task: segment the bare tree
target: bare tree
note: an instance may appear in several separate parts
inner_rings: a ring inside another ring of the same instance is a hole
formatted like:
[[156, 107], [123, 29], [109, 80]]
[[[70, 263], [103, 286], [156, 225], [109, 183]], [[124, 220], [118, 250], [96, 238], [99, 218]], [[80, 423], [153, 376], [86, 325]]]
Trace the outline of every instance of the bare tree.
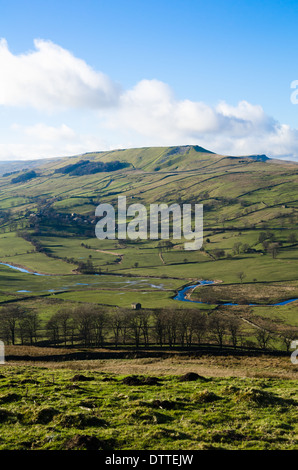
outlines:
[[141, 327], [142, 333], [144, 340], [144, 345], [147, 346], [148, 346], [149, 342], [149, 333], [150, 317], [151, 315], [149, 311], [143, 310], [142, 311], [142, 322]]
[[272, 335], [271, 332], [262, 327], [261, 327], [257, 329], [256, 334], [256, 338], [259, 346], [264, 350], [266, 350], [267, 349], [269, 344], [272, 339]]
[[95, 345], [103, 347], [104, 341], [104, 330], [107, 323], [107, 318], [105, 313], [104, 310], [97, 310], [97, 311], [93, 313], [94, 317], [93, 322], [94, 333], [94, 337]]
[[[52, 317], [52, 322], [49, 327], [52, 327], [52, 331], [55, 327], [55, 324], [57, 324], [58, 330], [58, 335], [60, 338], [60, 333], [63, 339], [65, 347], [66, 346], [68, 338], [69, 338], [71, 329], [71, 324], [73, 320], [72, 315], [72, 309], [66, 308], [64, 308], [60, 310]], [[53, 330], [52, 333], [54, 333]]]
[[297, 340], [298, 340], [298, 328], [288, 328], [284, 330], [283, 330], [281, 334], [280, 335], [282, 342], [283, 343], [285, 347], [287, 352], [289, 352], [291, 348], [292, 341]]
[[74, 322], [79, 335], [79, 339], [82, 341], [85, 346], [91, 346], [93, 339], [93, 326], [94, 319], [93, 310], [93, 306], [85, 305], [81, 305], [74, 310], [73, 315]]
[[184, 346], [185, 342], [187, 342], [188, 331], [189, 325], [189, 318], [187, 310], [181, 310], [177, 319], [177, 333], [179, 337], [182, 347]]
[[15, 344], [18, 325], [21, 318], [25, 311], [18, 306], [14, 305], [10, 305], [5, 307], [1, 309], [0, 314], [0, 327], [1, 335], [5, 337], [7, 343]]
[[22, 344], [26, 343], [24, 342], [29, 342], [30, 346], [37, 342], [37, 338], [38, 334], [37, 334], [40, 324], [41, 323], [37, 313], [35, 312], [30, 312], [25, 314], [21, 317], [21, 318], [19, 322], [19, 327]]
[[52, 342], [55, 344], [58, 344], [59, 342], [59, 323], [56, 316], [54, 314], [48, 321], [46, 325], [47, 336], [50, 340]]
[[267, 250], [270, 254], [271, 253], [273, 259], [275, 259], [276, 258], [279, 251], [280, 244], [278, 242], [274, 242], [269, 244]]
[[201, 344], [203, 339], [206, 334], [207, 328], [207, 318], [205, 314], [197, 311], [193, 313], [192, 324], [192, 328], [193, 332], [197, 339], [199, 345]]
[[231, 336], [231, 340], [234, 348], [236, 349], [238, 343], [239, 337], [240, 327], [240, 323], [238, 319], [239, 318], [234, 317], [230, 317], [227, 322], [227, 329]]
[[125, 317], [122, 311], [116, 310], [118, 311], [112, 312], [111, 312], [109, 316], [108, 323], [112, 330], [113, 332], [115, 345], [117, 348], [120, 341], [121, 330], [122, 331], [124, 327], [124, 319]]
[[170, 309], [166, 311], [165, 322], [165, 328], [166, 336], [169, 346], [172, 347], [176, 344], [177, 338], [177, 329], [178, 325], [177, 318], [177, 312], [174, 310]]
[[223, 346], [224, 339], [226, 332], [226, 323], [224, 318], [223, 318], [221, 314], [215, 313], [210, 316], [208, 324], [208, 328], [212, 338], [217, 342], [220, 348], [224, 347]]
[[[181, 310], [177, 311], [177, 332], [182, 346], [187, 345], [188, 348], [192, 345], [194, 336], [197, 332], [197, 328], [199, 325], [199, 320], [198, 322], [200, 316], [199, 312], [191, 310]], [[201, 325], [202, 327], [202, 322]]]
[[130, 316], [129, 314], [128, 321], [129, 329], [131, 333], [135, 343], [137, 349], [140, 345], [140, 341], [142, 326], [142, 319], [141, 312], [137, 311], [131, 311]]
[[162, 347], [166, 340], [165, 338], [166, 332], [166, 317], [165, 313], [163, 309], [159, 309], [155, 311], [154, 312], [154, 324], [153, 329], [156, 340], [159, 344]]

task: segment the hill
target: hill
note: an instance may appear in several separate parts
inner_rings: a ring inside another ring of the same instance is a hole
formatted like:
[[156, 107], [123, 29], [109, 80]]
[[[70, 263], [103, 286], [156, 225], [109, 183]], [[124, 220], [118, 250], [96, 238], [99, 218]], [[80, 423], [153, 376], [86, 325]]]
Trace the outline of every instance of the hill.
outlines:
[[235, 157], [218, 155], [200, 147], [194, 146], [131, 149], [92, 153], [71, 157], [48, 160], [35, 167], [37, 177], [32, 181], [23, 181], [30, 172], [26, 170], [0, 178], [0, 209], [12, 209], [15, 214], [25, 213], [37, 209], [42, 201], [56, 211], [64, 213], [75, 213], [92, 216], [99, 201], [111, 202], [118, 194], [125, 195], [131, 201], [149, 204], [158, 201], [163, 202], [204, 203], [205, 221], [206, 225], [218, 226], [223, 222], [238, 226], [250, 224], [259, 225], [271, 221], [274, 225], [277, 214], [285, 218], [294, 211], [297, 198], [297, 164], [293, 162], [282, 163], [264, 156]]
[[[201, 147], [188, 146], [129, 149], [89, 153], [70, 157], [41, 161], [35, 166], [0, 178], [0, 302], [2, 306], [12, 303], [39, 314], [41, 321], [41, 338], [45, 333], [46, 321], [63, 306], [68, 308], [85, 303], [126, 309], [137, 303], [152, 312], [148, 318], [153, 319], [152, 311], [162, 308], [178, 310], [190, 308], [210, 313], [220, 311], [228, 318], [235, 316], [242, 321], [241, 344], [257, 344], [256, 333], [260, 328], [274, 333], [272, 343], [279, 348], [285, 348], [283, 340], [285, 332], [298, 326], [295, 310], [298, 295], [297, 268], [297, 233], [298, 217], [297, 164], [293, 162], [281, 162], [262, 155], [254, 155], [242, 157], [220, 155]], [[96, 207], [101, 203], [117, 204], [119, 195], [127, 197], [127, 205], [140, 202], [147, 208], [153, 203], [204, 204], [204, 236], [202, 249], [188, 252], [184, 250], [184, 240], [171, 240], [167, 243], [152, 239], [140, 240], [97, 239], [95, 235]], [[186, 292], [188, 302], [177, 300], [177, 292], [188, 286], [197, 286], [199, 280], [211, 281], [213, 285], [199, 285]], [[35, 178], [26, 179], [32, 170]]]

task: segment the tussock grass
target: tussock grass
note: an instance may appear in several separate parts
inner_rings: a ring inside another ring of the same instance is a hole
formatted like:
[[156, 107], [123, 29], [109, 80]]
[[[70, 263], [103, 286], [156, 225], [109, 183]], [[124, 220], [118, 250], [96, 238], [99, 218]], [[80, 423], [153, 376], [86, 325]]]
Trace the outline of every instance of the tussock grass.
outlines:
[[[0, 411], [1, 435], [0, 450], [46, 449], [51, 450], [79, 449], [140, 450], [144, 449], [173, 450], [219, 449], [234, 450], [262, 450], [288, 450], [297, 448], [298, 405], [296, 380], [280, 378], [208, 375], [202, 376], [194, 372], [194, 360], [190, 360], [192, 371], [187, 375], [197, 380], [181, 380], [182, 374], [169, 373], [164, 363], [163, 375], [153, 375], [151, 370], [156, 364], [147, 364], [149, 369], [146, 374], [138, 375], [121, 374], [104, 371], [99, 360], [97, 367], [76, 369], [73, 364], [61, 364], [50, 367], [38, 365], [19, 365], [7, 364], [3, 367], [0, 382], [0, 396], [5, 399], [1, 402]], [[130, 362], [123, 360], [126, 365]]]

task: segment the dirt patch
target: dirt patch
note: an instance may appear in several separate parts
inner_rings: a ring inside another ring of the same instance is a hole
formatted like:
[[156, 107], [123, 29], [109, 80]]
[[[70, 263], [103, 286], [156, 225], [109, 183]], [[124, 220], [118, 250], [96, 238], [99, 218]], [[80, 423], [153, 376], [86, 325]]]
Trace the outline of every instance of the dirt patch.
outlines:
[[79, 404], [80, 406], [85, 408], [90, 409], [96, 408], [97, 404], [95, 401], [89, 400], [82, 400]]
[[139, 407], [128, 413], [127, 412], [126, 418], [129, 422], [131, 421], [135, 421], [141, 424], [163, 424], [169, 422], [173, 420], [173, 417], [167, 415], [158, 411], [149, 410], [144, 412], [144, 408]]
[[204, 377], [199, 375], [199, 374], [193, 372], [189, 372], [179, 377], [179, 381], [183, 382], [190, 381], [195, 381], [197, 380], [205, 381], [209, 380]]
[[153, 432], [147, 434], [150, 435], [150, 441], [154, 440], [158, 440], [166, 438], [167, 439], [176, 440], [189, 439], [190, 435], [183, 432], [178, 431], [177, 429], [165, 428], [160, 427], [159, 429], [153, 431]]
[[128, 376], [123, 379], [122, 382], [123, 384], [132, 386], [145, 385], [153, 386], [154, 385], [160, 385], [160, 379], [156, 377], [145, 377], [133, 375], [132, 376]]
[[193, 397], [193, 401], [197, 403], [208, 403], [216, 401], [222, 398], [212, 392], [207, 390], [203, 390], [203, 391], [196, 393]]
[[78, 390], [81, 388], [77, 385], [72, 383], [72, 384], [69, 385], [65, 388], [68, 390]]
[[241, 402], [250, 403], [262, 407], [279, 404], [282, 405], [294, 405], [296, 404], [295, 400], [286, 400], [266, 391], [255, 388], [248, 388], [250, 389], [240, 390], [235, 393], [235, 397], [236, 401]]
[[63, 428], [72, 428], [83, 429], [86, 427], [102, 427], [107, 425], [106, 421], [90, 413], [75, 413], [69, 414], [61, 415], [59, 421], [59, 425], [63, 426]]
[[19, 382], [22, 384], [38, 384], [39, 382], [37, 380], [33, 379], [24, 379]]
[[[54, 370], [59, 369], [72, 370], [74, 374], [79, 372], [84, 373], [97, 371], [101, 373], [125, 376], [133, 375], [149, 375], [161, 377], [172, 375], [176, 377], [194, 371], [207, 378], [218, 377], [252, 377], [279, 378], [297, 380], [298, 366], [291, 363], [289, 355], [281, 356], [266, 354], [236, 356], [231, 354], [197, 354], [185, 356], [167, 351], [160, 353], [160, 357], [148, 355], [144, 364], [144, 358], [136, 357], [127, 359], [127, 352], [123, 351], [122, 355], [113, 351], [99, 350], [103, 357], [86, 360], [79, 360], [75, 357], [70, 361], [48, 361], [44, 361], [36, 356], [36, 361], [32, 361], [32, 357], [36, 354], [36, 348], [41, 354], [42, 348], [26, 347], [25, 352], [20, 345], [19, 353], [30, 353], [30, 360], [25, 360], [13, 362], [8, 366], [25, 366], [32, 365]], [[57, 351], [46, 349], [47, 354], [54, 353], [54, 359]]]
[[163, 400], [155, 399], [149, 402], [145, 402], [144, 405], [150, 407], [155, 408], [159, 409], [157, 408], [168, 410], [172, 410], [176, 408], [178, 408], [180, 409], [183, 404], [183, 403], [175, 401], [169, 400]]
[[65, 442], [64, 446], [65, 450], [99, 450], [107, 448], [106, 446], [106, 442], [101, 440], [100, 440], [94, 436], [84, 435], [77, 434]]
[[101, 378], [102, 382], [114, 382], [118, 379], [116, 379], [112, 377], [104, 377], [102, 380]]
[[215, 432], [212, 436], [212, 441], [218, 443], [222, 442], [223, 443], [227, 443], [235, 441], [242, 441], [247, 439], [245, 435], [232, 429], [228, 429], [220, 432]]
[[85, 381], [90, 381], [94, 380], [93, 377], [89, 377], [79, 374], [75, 375], [71, 380], [72, 382]]
[[17, 421], [18, 417], [13, 413], [5, 409], [0, 409], [0, 423], [10, 422], [13, 421]]
[[8, 394], [1, 396], [0, 397], [0, 403], [9, 403], [13, 402], [18, 401], [22, 398], [20, 395], [13, 393], [8, 393]]
[[50, 423], [53, 419], [59, 412], [53, 408], [49, 407], [47, 408], [43, 408], [37, 411], [35, 416], [33, 420], [35, 424], [36, 423], [41, 424], [46, 424]]

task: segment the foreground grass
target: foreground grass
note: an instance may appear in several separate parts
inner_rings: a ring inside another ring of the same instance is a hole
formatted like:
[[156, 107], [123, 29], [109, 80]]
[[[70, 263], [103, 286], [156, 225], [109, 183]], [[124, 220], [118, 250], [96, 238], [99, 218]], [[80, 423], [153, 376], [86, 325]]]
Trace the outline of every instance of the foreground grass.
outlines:
[[[129, 374], [132, 370], [130, 361], [122, 360], [123, 373], [104, 370], [109, 361], [93, 361], [47, 365], [17, 365], [8, 363], [0, 369], [0, 423], [1, 429], [0, 450], [46, 449], [51, 450], [79, 449], [134, 450], [184, 450], [215, 449], [266, 450], [283, 449], [288, 450], [297, 448], [297, 382], [292, 378], [273, 377], [223, 376], [212, 374], [194, 375], [194, 380], [189, 380], [189, 367], [199, 366], [194, 362], [179, 364], [179, 359], [172, 358], [172, 369], [169, 361], [158, 368], [158, 360], [146, 359], [139, 360], [139, 366], [134, 360], [135, 371], [144, 371], [143, 375]], [[208, 359], [214, 366], [218, 358]]]

